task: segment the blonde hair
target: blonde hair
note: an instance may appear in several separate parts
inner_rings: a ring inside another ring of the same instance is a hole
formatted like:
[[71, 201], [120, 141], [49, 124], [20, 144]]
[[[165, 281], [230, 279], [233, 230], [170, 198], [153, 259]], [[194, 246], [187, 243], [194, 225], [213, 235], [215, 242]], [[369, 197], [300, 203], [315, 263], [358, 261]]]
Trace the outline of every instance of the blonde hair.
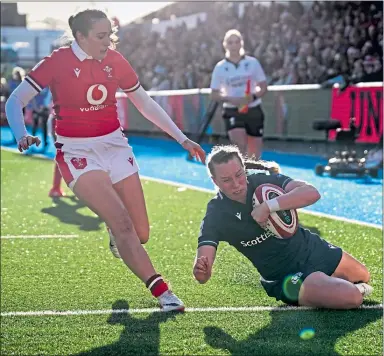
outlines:
[[234, 29], [229, 29], [225, 34], [223, 42], [223, 46], [225, 49], [226, 50], [225, 55], [227, 57], [229, 57], [229, 52], [226, 47], [229, 37], [233, 36], [233, 35], [239, 38], [241, 42], [240, 54], [242, 57], [245, 53], [244, 48], [244, 43], [242, 35], [238, 30]]

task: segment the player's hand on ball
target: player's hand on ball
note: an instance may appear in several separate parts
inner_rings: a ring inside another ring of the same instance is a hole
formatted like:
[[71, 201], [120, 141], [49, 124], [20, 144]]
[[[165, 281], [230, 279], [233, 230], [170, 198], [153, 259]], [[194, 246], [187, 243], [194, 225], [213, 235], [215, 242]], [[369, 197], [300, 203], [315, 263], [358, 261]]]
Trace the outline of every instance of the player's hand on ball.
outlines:
[[28, 150], [30, 146], [31, 146], [34, 144], [37, 146], [39, 146], [41, 142], [41, 141], [38, 137], [34, 136], [26, 135], [28, 136], [24, 136], [19, 140], [18, 145], [18, 150], [21, 152], [23, 152], [23, 150]]
[[259, 205], [254, 208], [251, 214], [254, 220], [263, 228], [265, 228], [266, 227], [268, 218], [270, 214], [270, 211], [268, 206], [264, 201], [263, 203]]
[[199, 159], [204, 165], [205, 163], [206, 154], [205, 152], [201, 147], [200, 145], [195, 142], [191, 140], [187, 139], [182, 143], [182, 147], [189, 152], [191, 156], [197, 158], [195, 159]]

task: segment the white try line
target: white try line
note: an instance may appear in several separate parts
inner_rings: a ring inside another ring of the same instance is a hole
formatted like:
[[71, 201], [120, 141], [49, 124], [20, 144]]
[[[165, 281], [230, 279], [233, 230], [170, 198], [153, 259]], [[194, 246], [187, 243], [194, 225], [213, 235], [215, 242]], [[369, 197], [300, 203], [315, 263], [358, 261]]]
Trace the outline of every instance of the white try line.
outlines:
[[[360, 221], [337, 216], [329, 214], [318, 212], [312, 211], [305, 209], [299, 209], [299, 211], [311, 215], [320, 217], [324, 217], [336, 220], [345, 222], [374, 228], [382, 230], [382, 226], [377, 224], [369, 223]], [[202, 188], [187, 184], [170, 181], [141, 175], [140, 177], [145, 180], [152, 181], [178, 187], [182, 187], [193, 190], [198, 191], [214, 194], [217, 192], [213, 189]]]
[[6, 236], [1, 236], [1, 239], [34, 239], [32, 238], [40, 239], [59, 238], [76, 238], [80, 236], [78, 235], [4, 235]]
[[[344, 222], [355, 224], [362, 226], [372, 227], [373, 228], [382, 230], [384, 228], [380, 225], [346, 218], [324, 213], [311, 211], [306, 209], [298, 209], [307, 214], [320, 217], [324, 217]], [[217, 192], [212, 189], [202, 188], [188, 184], [181, 183], [152, 177], [140, 175], [141, 178], [147, 180], [165, 184], [173, 186], [182, 187], [193, 190], [198, 191], [214, 194]], [[37, 157], [42, 159], [53, 160], [48, 157], [41, 154], [34, 154], [30, 156]], [[1, 147], [2, 150], [14, 152], [18, 152], [18, 150], [14, 148]]]
[[[90, 315], [120, 314], [134, 314], [145, 313], [164, 312], [159, 308], [143, 308], [141, 309], [118, 309], [96, 310], [82, 310], [54, 311], [50, 310], [42, 311], [9, 312], [2, 312], [0, 317], [7, 317], [50, 316], [67, 316]], [[209, 307], [185, 308], [185, 312], [191, 313], [208, 312], [251, 312], [292, 311], [305, 311], [316, 310], [321, 311], [319, 309], [308, 307], [282, 306], [283, 307], [255, 306], [253, 307]], [[356, 309], [358, 310], [383, 310], [383, 304], [378, 304], [376, 305], [363, 305]]]

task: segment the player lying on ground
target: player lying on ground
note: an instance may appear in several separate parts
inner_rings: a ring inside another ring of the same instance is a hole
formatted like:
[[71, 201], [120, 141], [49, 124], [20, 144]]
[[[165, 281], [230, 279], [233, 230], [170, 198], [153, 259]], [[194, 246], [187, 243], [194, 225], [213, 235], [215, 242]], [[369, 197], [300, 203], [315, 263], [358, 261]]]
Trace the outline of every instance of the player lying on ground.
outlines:
[[[193, 269], [194, 276], [201, 283], [205, 283], [210, 279], [217, 248], [220, 241], [226, 241], [250, 260], [261, 275], [261, 283], [269, 296], [281, 300], [287, 304], [326, 308], [345, 309], [355, 308], [361, 305], [364, 297], [372, 293], [373, 288], [367, 284], [370, 278], [370, 274], [365, 266], [340, 248], [329, 243], [310, 231], [299, 226], [298, 230], [291, 238], [285, 239], [278, 238], [264, 228], [271, 211], [296, 209], [311, 205], [320, 199], [320, 195], [316, 188], [304, 182], [292, 179], [280, 174], [254, 173], [250, 174], [247, 170], [242, 156], [236, 146], [215, 146], [207, 158], [208, 169], [213, 181], [219, 189], [218, 193], [208, 204], [206, 214], [201, 225], [197, 253]], [[276, 198], [273, 202], [263, 203], [253, 208], [252, 200], [256, 187], [265, 183], [274, 184], [284, 189], [286, 193]]]
[[112, 252], [119, 253], [128, 267], [140, 280], [144, 282], [154, 297], [157, 297], [163, 310], [183, 310], [185, 305], [169, 289], [161, 275], [157, 274], [146, 251], [141, 244], [146, 243], [149, 238], [149, 224], [142, 187], [138, 173], [138, 167], [131, 148], [121, 130], [116, 108], [116, 91], [121, 88], [143, 116], [154, 123], [180, 143], [193, 156], [198, 156], [204, 163], [206, 154], [199, 145], [189, 139], [183, 134], [160, 106], [153, 101], [142, 87], [135, 72], [127, 60], [118, 52], [111, 48], [114, 32], [111, 22], [103, 11], [95, 10], [85, 10], [69, 18], [69, 25], [75, 39], [70, 47], [61, 47], [39, 63], [11, 95], [6, 104], [7, 116], [20, 151], [27, 150], [31, 145], [40, 143], [39, 138], [28, 135], [22, 115], [22, 108], [45, 87], [49, 86], [53, 95], [53, 108], [56, 119], [57, 150], [56, 161], [66, 183], [81, 200], [104, 220], [111, 231]]

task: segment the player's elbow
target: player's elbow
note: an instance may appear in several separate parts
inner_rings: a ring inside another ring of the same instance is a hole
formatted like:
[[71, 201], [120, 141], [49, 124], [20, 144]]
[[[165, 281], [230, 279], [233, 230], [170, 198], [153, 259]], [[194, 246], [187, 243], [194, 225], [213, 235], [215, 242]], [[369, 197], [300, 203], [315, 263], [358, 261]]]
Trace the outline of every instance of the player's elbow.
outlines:
[[308, 197], [311, 201], [312, 204], [320, 200], [321, 196], [320, 192], [314, 186], [310, 185], [308, 185], [307, 188]]

